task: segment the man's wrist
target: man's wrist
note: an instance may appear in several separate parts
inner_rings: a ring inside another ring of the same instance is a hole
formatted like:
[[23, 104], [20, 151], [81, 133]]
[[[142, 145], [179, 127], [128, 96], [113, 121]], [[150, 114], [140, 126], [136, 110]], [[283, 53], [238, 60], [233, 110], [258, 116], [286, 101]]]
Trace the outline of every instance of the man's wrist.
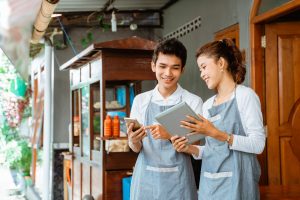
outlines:
[[128, 142], [130, 144], [135, 146], [141, 144], [141, 141], [139, 141], [133, 142], [133, 141], [129, 139]]

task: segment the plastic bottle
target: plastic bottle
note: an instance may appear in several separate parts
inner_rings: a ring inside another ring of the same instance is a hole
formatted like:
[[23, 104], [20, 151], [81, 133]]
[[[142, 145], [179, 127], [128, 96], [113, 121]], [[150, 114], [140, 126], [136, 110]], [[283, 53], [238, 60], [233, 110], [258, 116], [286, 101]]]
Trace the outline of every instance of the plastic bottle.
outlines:
[[112, 121], [109, 115], [107, 115], [105, 120], [104, 121], [104, 136], [107, 137], [111, 137], [112, 135]]
[[113, 123], [113, 136], [115, 137], [119, 137], [120, 135], [120, 121], [118, 116], [116, 116], [118, 115], [114, 116]]

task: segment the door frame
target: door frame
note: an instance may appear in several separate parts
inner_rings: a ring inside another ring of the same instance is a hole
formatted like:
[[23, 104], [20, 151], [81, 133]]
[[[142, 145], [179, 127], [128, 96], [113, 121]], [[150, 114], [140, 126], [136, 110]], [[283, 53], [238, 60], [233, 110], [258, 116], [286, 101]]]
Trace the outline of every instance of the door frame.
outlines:
[[[259, 8], [262, 0], [253, 0], [253, 2], [250, 14], [250, 37], [251, 59], [251, 86], [259, 96], [261, 103], [262, 111], [265, 124], [266, 122], [266, 92], [265, 90], [266, 86], [265, 77], [264, 50], [261, 46], [261, 38], [264, 34], [265, 28], [265, 24], [274, 19], [280, 17], [284, 16], [300, 8], [300, 0], [292, 0], [261, 14], [258, 14]], [[262, 178], [261, 183], [264, 185], [268, 184], [268, 179], [267, 156], [266, 151], [261, 155], [260, 161], [261, 159], [263, 163], [262, 166]]]
[[239, 34], [240, 28], [239, 30], [239, 25], [238, 23], [233, 25], [232, 25], [221, 30], [217, 32], [216, 32], [214, 37], [215, 41], [224, 39], [225, 38], [229, 38], [234, 40], [235, 42], [235, 44], [238, 48], [239, 46]]
[[251, 86], [259, 96], [262, 103], [262, 110], [265, 119], [265, 110], [266, 112], [265, 103], [265, 92], [264, 63], [264, 50], [261, 46], [261, 38], [264, 34], [264, 30], [265, 24], [269, 21], [278, 17], [286, 15], [300, 8], [300, 0], [292, 0], [289, 2], [258, 15], [258, 11], [260, 6], [261, 0], [254, 0], [253, 3], [250, 14], [250, 37], [251, 59]]

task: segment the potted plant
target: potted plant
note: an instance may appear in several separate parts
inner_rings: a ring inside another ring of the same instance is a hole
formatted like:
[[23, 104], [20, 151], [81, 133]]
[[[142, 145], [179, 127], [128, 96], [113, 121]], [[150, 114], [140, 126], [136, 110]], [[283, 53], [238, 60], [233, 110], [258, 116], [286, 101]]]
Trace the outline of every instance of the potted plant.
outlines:
[[30, 171], [32, 156], [32, 151], [29, 145], [28, 144], [27, 140], [23, 139], [18, 139], [20, 140], [14, 140], [8, 143], [6, 149], [6, 161], [10, 168], [19, 170], [22, 174], [24, 176], [28, 176], [30, 175]]

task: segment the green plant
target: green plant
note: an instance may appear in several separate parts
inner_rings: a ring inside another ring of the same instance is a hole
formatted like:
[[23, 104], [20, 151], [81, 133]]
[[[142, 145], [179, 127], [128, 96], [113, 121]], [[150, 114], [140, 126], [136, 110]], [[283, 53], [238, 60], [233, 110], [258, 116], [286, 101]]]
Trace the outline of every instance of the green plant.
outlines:
[[11, 168], [17, 169], [21, 172], [22, 172], [24, 176], [26, 176], [30, 175], [30, 169], [32, 157], [32, 150], [30, 146], [28, 145], [28, 141], [24, 139], [19, 139], [21, 140], [14, 140], [9, 142], [6, 146], [6, 162], [9, 166]]
[[18, 132], [17, 128], [14, 128], [10, 127], [5, 119], [5, 118], [0, 115], [0, 116], [2, 119], [0, 120], [2, 124], [2, 126], [0, 128], [0, 140], [4, 142], [2, 143], [7, 143], [13, 140], [17, 140], [19, 138], [18, 133]]

